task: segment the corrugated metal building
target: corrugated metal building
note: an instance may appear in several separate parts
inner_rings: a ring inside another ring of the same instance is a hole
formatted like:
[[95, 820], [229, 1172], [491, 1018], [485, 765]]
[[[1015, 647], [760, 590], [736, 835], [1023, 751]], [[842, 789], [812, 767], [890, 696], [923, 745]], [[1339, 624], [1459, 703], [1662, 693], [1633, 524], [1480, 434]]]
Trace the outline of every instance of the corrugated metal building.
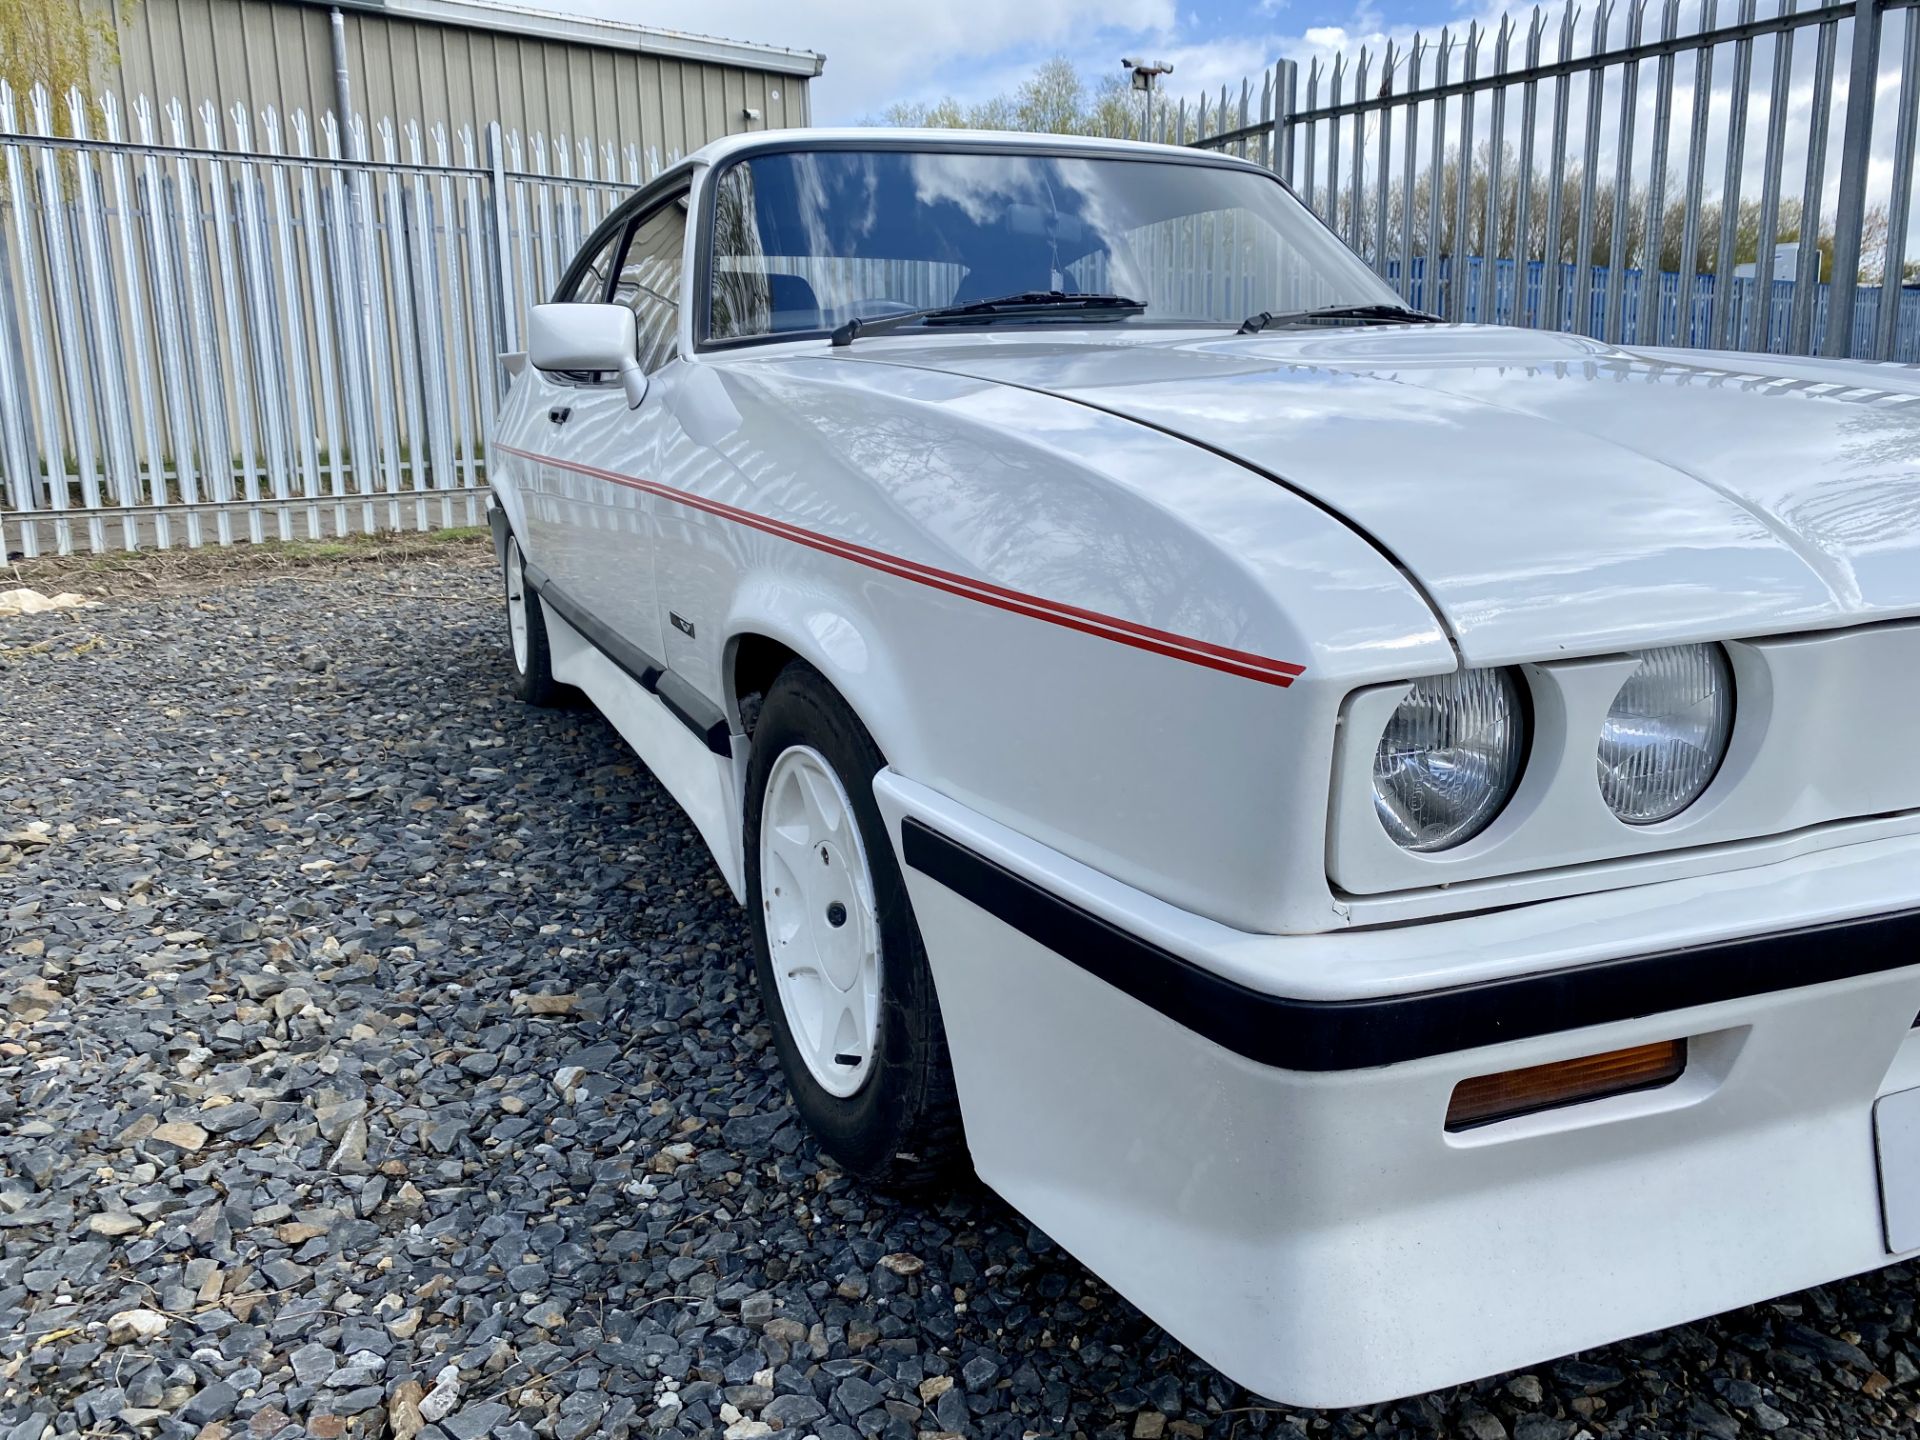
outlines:
[[351, 109], [367, 118], [480, 130], [496, 119], [506, 130], [629, 146], [668, 158], [730, 133], [810, 123], [808, 84], [825, 62], [819, 54], [467, 0], [144, 0], [124, 9], [114, 0], [98, 0], [114, 14], [119, 34], [119, 66], [100, 77], [102, 88], [163, 103], [175, 97], [192, 106], [211, 100], [224, 111], [242, 103], [255, 115], [267, 106], [316, 116], [340, 109], [336, 62], [344, 57]]

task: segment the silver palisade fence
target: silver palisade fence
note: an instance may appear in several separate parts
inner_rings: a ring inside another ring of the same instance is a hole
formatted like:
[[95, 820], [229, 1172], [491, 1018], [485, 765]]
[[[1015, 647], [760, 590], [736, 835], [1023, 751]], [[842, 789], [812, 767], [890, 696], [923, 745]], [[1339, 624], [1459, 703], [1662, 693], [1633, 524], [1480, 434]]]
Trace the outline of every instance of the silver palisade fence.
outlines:
[[526, 306], [547, 297], [580, 241], [619, 200], [677, 157], [489, 128], [480, 135], [356, 120], [343, 138], [332, 115], [258, 113], [10, 91], [0, 83], [0, 541], [8, 555], [324, 537], [359, 531], [477, 524], [485, 485], [486, 437]]

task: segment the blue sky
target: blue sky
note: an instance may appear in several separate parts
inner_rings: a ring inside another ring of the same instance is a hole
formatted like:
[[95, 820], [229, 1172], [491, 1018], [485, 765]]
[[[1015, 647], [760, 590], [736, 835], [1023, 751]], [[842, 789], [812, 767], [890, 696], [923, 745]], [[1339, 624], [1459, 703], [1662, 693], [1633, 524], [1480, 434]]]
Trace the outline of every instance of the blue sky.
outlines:
[[638, 5], [615, 0], [534, 0], [553, 8], [820, 51], [827, 55], [826, 71], [813, 86], [816, 124], [859, 123], [897, 100], [933, 100], [950, 93], [967, 102], [1012, 88], [1048, 56], [1065, 53], [1089, 76], [1118, 72], [1121, 56], [1141, 53], [1176, 65], [1165, 93], [1178, 97], [1237, 83], [1280, 58], [1354, 48], [1389, 33], [1439, 25], [1468, 15], [1451, 0], [1086, 0], [981, 0], [936, 4], [903, 0], [842, 0], [824, 4], [799, 0], [674, 0]]
[[[893, 101], [933, 101], [950, 94], [967, 103], [1012, 90], [1050, 56], [1063, 53], [1090, 79], [1119, 72], [1123, 54], [1168, 61], [1175, 67], [1162, 92], [1175, 101], [1238, 85], [1285, 57], [1305, 61], [1371, 49], [1376, 55], [1389, 38], [1403, 48], [1417, 30], [1432, 40], [1443, 26], [1496, 23], [1505, 8], [1498, 0], [941, 0], [615, 0], [527, 0], [549, 8], [823, 52], [827, 68], [812, 85], [815, 124], [857, 124], [876, 117]], [[1868, 200], [1883, 204], [1890, 191], [1900, 45], [1884, 45]], [[1796, 47], [1788, 104], [1786, 174], [1797, 185], [1811, 129], [1813, 45], [1808, 37]], [[1714, 96], [1709, 127], [1707, 196], [1717, 196], [1732, 69], [1729, 55], [1712, 73]], [[1767, 49], [1762, 50], [1746, 132], [1746, 173], [1756, 183], [1766, 132]], [[1648, 150], [1655, 85], [1643, 83], [1638, 90], [1637, 146]], [[1686, 60], [1676, 73], [1672, 113], [1685, 117], [1692, 107], [1693, 65]], [[1839, 124], [1830, 126], [1825, 184], [1829, 206], [1838, 182]], [[1601, 155], [1610, 166], [1618, 122], [1617, 103], [1603, 113]], [[1703, 0], [1680, 0], [1679, 34], [1698, 28]], [[1684, 163], [1685, 119], [1675, 124], [1669, 165]], [[1915, 188], [1908, 253], [1920, 247], [1920, 187]], [[1847, 69], [1842, 52], [1831, 106], [1836, 117], [1842, 109]], [[1622, 3], [1614, 12], [1617, 44], [1630, 8]], [[1538, 145], [1547, 146], [1547, 106], [1541, 106]], [[1491, 43], [1480, 52], [1483, 72], [1491, 61]], [[1515, 2], [1511, 13], [1522, 19], [1531, 6]], [[1762, 13], [1773, 12], [1783, 0], [1763, 0]], [[1458, 131], [1458, 105], [1449, 113], [1449, 129]], [[1544, 6], [1557, 21], [1562, 0]], [[1576, 0], [1585, 21], [1592, 0]], [[1576, 47], [1588, 48], [1584, 23]], [[1661, 8], [1649, 3], [1649, 26]]]

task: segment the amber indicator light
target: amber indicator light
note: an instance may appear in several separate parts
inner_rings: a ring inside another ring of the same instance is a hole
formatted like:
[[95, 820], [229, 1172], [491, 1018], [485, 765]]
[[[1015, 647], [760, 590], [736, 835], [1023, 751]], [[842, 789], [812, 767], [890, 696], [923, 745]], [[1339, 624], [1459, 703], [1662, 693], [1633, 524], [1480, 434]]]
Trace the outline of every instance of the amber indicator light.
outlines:
[[1456, 1085], [1447, 1111], [1446, 1130], [1458, 1131], [1529, 1113], [1607, 1096], [1662, 1086], [1679, 1077], [1686, 1065], [1686, 1040], [1671, 1040], [1467, 1079]]

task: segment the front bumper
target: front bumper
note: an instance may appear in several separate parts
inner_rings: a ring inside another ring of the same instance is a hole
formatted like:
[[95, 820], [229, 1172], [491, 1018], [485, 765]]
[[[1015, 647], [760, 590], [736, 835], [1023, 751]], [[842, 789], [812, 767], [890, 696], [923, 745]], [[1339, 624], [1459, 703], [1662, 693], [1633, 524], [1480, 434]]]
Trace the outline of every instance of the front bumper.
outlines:
[[[1887, 1264], [1873, 1127], [1876, 1097], [1919, 1085], [1920, 838], [1872, 841], [1773, 866], [1375, 932], [1296, 937], [1249, 936], [1173, 910], [988, 822], [919, 785], [885, 772], [875, 786], [899, 851], [936, 979], [974, 1162], [983, 1179], [1184, 1343], [1249, 1388], [1297, 1404], [1339, 1406], [1382, 1400], [1534, 1362]], [[1442, 1123], [1454, 1085], [1473, 1076], [1677, 1037], [1690, 1040], [1688, 1071], [1673, 1084], [1449, 1134]], [[986, 889], [958, 851], [1001, 877]]]

